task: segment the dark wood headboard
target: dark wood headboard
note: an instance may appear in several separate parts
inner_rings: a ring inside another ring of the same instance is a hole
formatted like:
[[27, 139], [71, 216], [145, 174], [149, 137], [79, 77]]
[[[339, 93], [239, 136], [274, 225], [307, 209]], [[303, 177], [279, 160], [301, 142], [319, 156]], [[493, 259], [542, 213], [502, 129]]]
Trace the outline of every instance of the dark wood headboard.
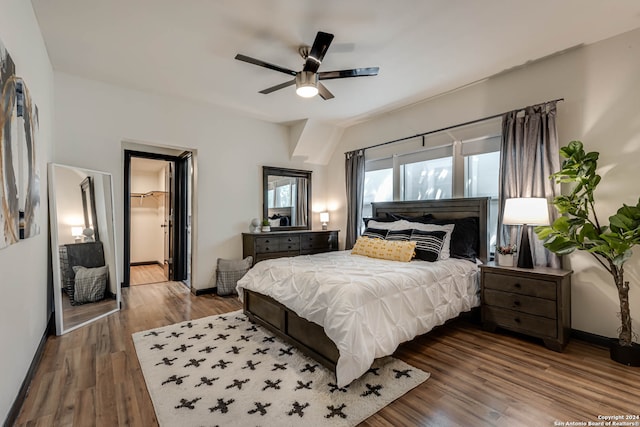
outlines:
[[387, 213], [408, 216], [419, 216], [427, 214], [431, 214], [438, 219], [450, 219], [470, 217], [478, 217], [479, 221], [479, 259], [483, 262], [487, 262], [489, 258], [489, 248], [488, 217], [489, 197], [481, 198], [465, 198], [433, 200], [384, 202], [372, 203], [373, 209], [373, 217], [384, 217]]

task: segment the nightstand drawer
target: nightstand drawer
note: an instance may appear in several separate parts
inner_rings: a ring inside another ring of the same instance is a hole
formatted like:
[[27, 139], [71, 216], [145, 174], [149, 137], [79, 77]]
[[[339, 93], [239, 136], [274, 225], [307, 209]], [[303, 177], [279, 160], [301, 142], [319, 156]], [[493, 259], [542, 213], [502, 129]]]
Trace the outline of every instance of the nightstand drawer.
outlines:
[[552, 300], [556, 300], [556, 286], [555, 282], [530, 278], [490, 272], [485, 272], [483, 279], [483, 284], [486, 289], [492, 289], [500, 291], [509, 292]]
[[506, 328], [511, 330], [541, 337], [557, 338], [558, 329], [556, 320], [528, 314], [506, 309], [489, 306], [482, 306], [482, 314], [483, 322], [490, 322], [498, 326]]
[[493, 306], [497, 307], [548, 318], [553, 319], [557, 319], [557, 312], [556, 301], [528, 296], [514, 293], [503, 292], [490, 289], [485, 289], [484, 296], [484, 303], [489, 306]]

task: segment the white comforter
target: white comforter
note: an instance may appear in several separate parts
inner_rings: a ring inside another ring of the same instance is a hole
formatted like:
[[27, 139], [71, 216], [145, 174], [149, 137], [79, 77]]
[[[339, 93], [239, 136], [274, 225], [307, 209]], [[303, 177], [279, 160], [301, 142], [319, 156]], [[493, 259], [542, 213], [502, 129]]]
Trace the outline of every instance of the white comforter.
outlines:
[[339, 351], [336, 373], [338, 385], [345, 386], [366, 372], [376, 358], [392, 354], [399, 344], [429, 331], [436, 326], [479, 304], [478, 269], [473, 262], [455, 259], [442, 260], [432, 263], [423, 261], [401, 262], [374, 259], [341, 251], [314, 255], [268, 260], [257, 263], [238, 283], [237, 289], [241, 299], [245, 288], [269, 296], [295, 311], [299, 316], [323, 326], [327, 335], [336, 345]]

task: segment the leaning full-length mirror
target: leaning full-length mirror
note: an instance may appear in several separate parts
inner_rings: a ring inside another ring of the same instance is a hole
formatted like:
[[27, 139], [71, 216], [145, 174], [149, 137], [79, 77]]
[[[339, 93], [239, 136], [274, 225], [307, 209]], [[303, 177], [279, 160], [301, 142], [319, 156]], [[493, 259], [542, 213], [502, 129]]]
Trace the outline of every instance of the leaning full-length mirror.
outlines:
[[116, 262], [115, 232], [112, 185], [112, 176], [107, 173], [51, 163], [49, 167], [49, 201], [55, 312], [56, 318], [56, 333], [60, 335], [119, 310], [120, 304], [120, 284]]

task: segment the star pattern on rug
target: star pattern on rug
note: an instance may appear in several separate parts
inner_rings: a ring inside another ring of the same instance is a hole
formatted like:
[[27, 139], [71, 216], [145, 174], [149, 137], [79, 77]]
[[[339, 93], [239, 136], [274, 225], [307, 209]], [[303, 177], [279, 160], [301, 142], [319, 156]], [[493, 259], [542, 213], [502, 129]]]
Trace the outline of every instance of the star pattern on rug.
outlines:
[[227, 413], [229, 409], [229, 405], [235, 402], [235, 400], [234, 399], [230, 399], [226, 401], [222, 398], [218, 398], [217, 401], [217, 405], [208, 409], [212, 412], [219, 411], [223, 413]]
[[255, 408], [248, 411], [247, 413], [250, 414], [260, 413], [261, 417], [267, 414], [267, 412], [266, 408], [270, 407], [272, 403], [268, 403], [254, 402]]
[[307, 401], [303, 404], [301, 404], [297, 401], [296, 401], [292, 404], [292, 408], [288, 413], [288, 415], [291, 416], [295, 414], [302, 418], [304, 415], [304, 409], [308, 408], [310, 405]]

